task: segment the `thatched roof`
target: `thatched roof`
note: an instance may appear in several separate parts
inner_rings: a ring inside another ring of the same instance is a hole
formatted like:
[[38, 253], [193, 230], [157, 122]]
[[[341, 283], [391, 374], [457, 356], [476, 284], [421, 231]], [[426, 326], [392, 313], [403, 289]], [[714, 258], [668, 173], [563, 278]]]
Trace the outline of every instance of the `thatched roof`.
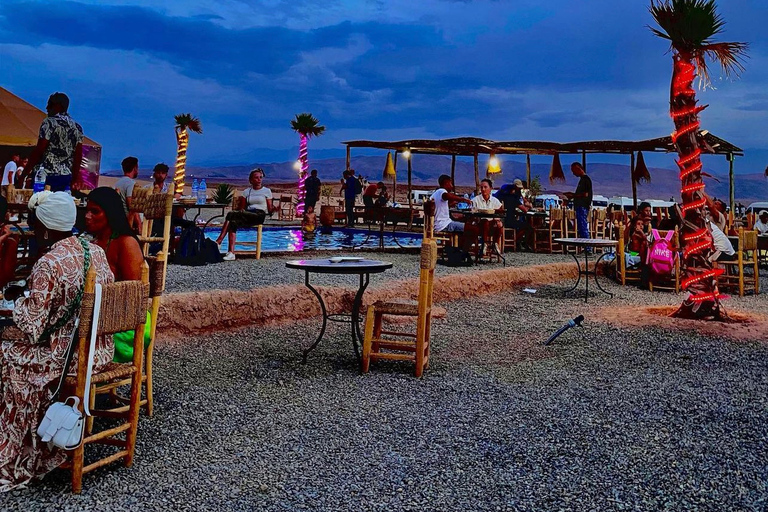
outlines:
[[[446, 155], [469, 156], [476, 154], [544, 154], [567, 153], [606, 153], [627, 154], [638, 151], [651, 152], [675, 152], [671, 136], [638, 141], [588, 141], [565, 143], [538, 141], [496, 141], [469, 137], [446, 139], [388, 141], [373, 141], [359, 140], [342, 142], [349, 148], [358, 147], [401, 151], [408, 149], [413, 153], [442, 154]], [[701, 132], [706, 143], [709, 147], [704, 153], [743, 156], [743, 149], [707, 132]]]

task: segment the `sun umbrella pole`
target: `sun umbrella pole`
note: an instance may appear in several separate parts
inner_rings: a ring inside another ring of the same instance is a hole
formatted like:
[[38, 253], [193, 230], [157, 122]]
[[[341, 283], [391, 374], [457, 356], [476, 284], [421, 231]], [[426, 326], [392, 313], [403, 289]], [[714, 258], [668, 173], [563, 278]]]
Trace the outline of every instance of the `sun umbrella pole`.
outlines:
[[475, 190], [475, 192], [476, 196], [479, 192], [480, 184], [479, 171], [478, 154], [476, 151], [474, 154], [474, 168], [475, 186], [476, 184]]
[[733, 223], [735, 207], [735, 192], [734, 169], [734, 162], [735, 158], [732, 153], [728, 153], [727, 158], [729, 162], [729, 186], [730, 220], [731, 226]]
[[526, 154], [526, 184], [529, 189], [531, 185], [531, 163], [530, 154]]
[[456, 155], [452, 155], [451, 166], [451, 180], [455, 185], [455, 171], [456, 159]]
[[408, 225], [409, 231], [412, 226], [412, 166], [412, 162], [413, 154], [411, 154], [411, 157], [407, 159], [408, 165], [407, 171], [408, 189], [408, 202], [409, 214]]

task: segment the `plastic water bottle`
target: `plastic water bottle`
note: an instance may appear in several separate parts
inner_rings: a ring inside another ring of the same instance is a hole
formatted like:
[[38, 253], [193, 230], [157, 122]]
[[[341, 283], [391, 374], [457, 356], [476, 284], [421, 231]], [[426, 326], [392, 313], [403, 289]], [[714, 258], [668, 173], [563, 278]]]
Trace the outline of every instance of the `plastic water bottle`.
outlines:
[[198, 180], [195, 178], [193, 181], [192, 185], [192, 189], [191, 196], [195, 198], [197, 203], [198, 197], [198, 193], [199, 187]]
[[207, 187], [206, 180], [202, 179], [199, 185], [197, 199], [197, 204], [205, 204], [207, 200]]
[[46, 175], [45, 171], [41, 168], [39, 168], [35, 175], [33, 187], [33, 193], [37, 193], [43, 191], [45, 187]]

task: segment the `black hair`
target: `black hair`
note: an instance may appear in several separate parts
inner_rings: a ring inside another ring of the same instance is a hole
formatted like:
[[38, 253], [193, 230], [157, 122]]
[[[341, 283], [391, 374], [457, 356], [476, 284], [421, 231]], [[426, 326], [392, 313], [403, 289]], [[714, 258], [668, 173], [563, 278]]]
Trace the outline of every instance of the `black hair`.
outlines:
[[491, 179], [489, 178], [485, 178], [481, 180], [481, 183], [484, 182], [488, 184], [491, 189], [493, 189], [493, 183]]
[[88, 194], [88, 203], [92, 202], [102, 208], [106, 215], [108, 223], [112, 231], [112, 236], [115, 237], [126, 235], [136, 237], [135, 233], [131, 228], [128, 222], [123, 205], [122, 199], [115, 189], [108, 187], [98, 187]]
[[121, 163], [122, 169], [124, 174], [131, 172], [138, 164], [138, 158], [130, 156], [123, 159]]
[[651, 208], [651, 207], [650, 203], [646, 202], [641, 202], [638, 207], [638, 212], [641, 211], [646, 208], [646, 207]]
[[312, 169], [311, 171], [311, 175], [313, 175], [313, 176], [317, 174], [318, 173], [317, 169]]
[[48, 100], [48, 104], [53, 105], [59, 105], [62, 109], [63, 112], [67, 112], [69, 105], [70, 101], [67, 95], [61, 92], [56, 92], [50, 96]]
[[169, 171], [169, 166], [163, 163], [159, 163], [154, 166], [153, 170], [153, 174], [157, 172], [163, 172], [168, 173]]
[[439, 186], [442, 188], [446, 180], [450, 180], [451, 179], [450, 176], [444, 174], [439, 176], [438, 181]]

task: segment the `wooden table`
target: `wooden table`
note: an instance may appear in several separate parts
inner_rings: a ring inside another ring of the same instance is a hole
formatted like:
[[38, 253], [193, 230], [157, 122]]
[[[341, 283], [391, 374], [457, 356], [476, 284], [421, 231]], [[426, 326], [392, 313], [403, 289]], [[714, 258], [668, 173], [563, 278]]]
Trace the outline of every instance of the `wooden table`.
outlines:
[[565, 246], [580, 247], [584, 249], [583, 252], [585, 260], [585, 266], [583, 270], [575, 253], [571, 253], [571, 255], [577, 263], [578, 271], [578, 277], [574, 286], [567, 291], [569, 292], [575, 290], [578, 286], [583, 274], [585, 277], [585, 302], [588, 302], [588, 291], [589, 275], [593, 275], [595, 283], [602, 292], [613, 297], [613, 294], [603, 289], [597, 278], [598, 274], [597, 269], [601, 260], [609, 253], [603, 252], [594, 264], [594, 270], [590, 272], [588, 266], [590, 250], [589, 249], [601, 247], [614, 247], [619, 243], [615, 240], [583, 238], [557, 238], [552, 240]]
[[[390, 262], [360, 258], [355, 261], [350, 260], [334, 263], [328, 258], [301, 260], [294, 260], [286, 263], [287, 268], [305, 271], [305, 285], [315, 295], [319, 302], [323, 317], [321, 330], [317, 338], [311, 346], [304, 351], [302, 360], [305, 364], [309, 353], [315, 349], [324, 336], [328, 321], [351, 323], [352, 345], [359, 364], [361, 358], [358, 340], [362, 343], [363, 338], [359, 324], [360, 311], [363, 294], [369, 283], [370, 274], [383, 273], [394, 265]], [[326, 306], [321, 295], [310, 283], [310, 273], [346, 275], [359, 275], [359, 286], [354, 299], [351, 314], [343, 313], [328, 314]]]
[[210, 222], [216, 219], [224, 217], [226, 208], [230, 207], [231, 203], [222, 204], [216, 203], [194, 204], [187, 204], [182, 202], [174, 201], [172, 206], [175, 208], [179, 207], [184, 209], [186, 219], [186, 211], [196, 209], [197, 213], [193, 219], [192, 222], [196, 224], [197, 219], [199, 218], [203, 210], [220, 210], [220, 214], [208, 219], [203, 227], [207, 227]]
[[[505, 219], [507, 213], [503, 210], [496, 210], [492, 212], [473, 209], [468, 209], [464, 210], [460, 209], [450, 209], [449, 214], [459, 214], [472, 219], [484, 220], [489, 221], [495, 219]], [[493, 252], [502, 260], [504, 268], [506, 265], [506, 261], [503, 255], [499, 252], [494, 243], [493, 248]], [[476, 262], [478, 261], [485, 248], [485, 239], [481, 236], [482, 243], [478, 254], [476, 257]]]

